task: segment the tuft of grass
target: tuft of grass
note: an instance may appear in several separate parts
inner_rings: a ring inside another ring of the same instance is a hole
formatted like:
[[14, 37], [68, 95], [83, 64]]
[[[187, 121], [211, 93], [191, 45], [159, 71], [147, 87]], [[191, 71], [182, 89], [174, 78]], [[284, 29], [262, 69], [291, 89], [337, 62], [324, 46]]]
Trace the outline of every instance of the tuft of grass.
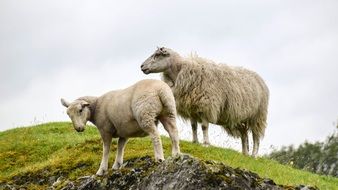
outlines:
[[[62, 175], [67, 177], [73, 180], [80, 176], [96, 174], [95, 173], [99, 166], [102, 152], [102, 143], [98, 132], [96, 128], [92, 126], [87, 126], [85, 132], [81, 133], [77, 133], [73, 128], [71, 123], [65, 122], [54, 122], [34, 126], [14, 129], [2, 132], [0, 132], [0, 181], [10, 182], [14, 183], [17, 178], [30, 176], [34, 178]], [[213, 160], [221, 162], [233, 167], [237, 167], [257, 173], [262, 177], [272, 178], [277, 184], [292, 185], [297, 185], [302, 184], [316, 186], [322, 189], [338, 189], [338, 178], [323, 176], [300, 170], [295, 169], [289, 166], [279, 164], [275, 161], [264, 158], [255, 159], [241, 154], [233, 150], [216, 147], [205, 147], [185, 141], [181, 141], [181, 151], [204, 160]], [[134, 158], [149, 155], [153, 158], [153, 147], [150, 138], [136, 138], [130, 139], [126, 147], [124, 159]], [[162, 141], [166, 157], [171, 155], [171, 146], [170, 139], [166, 137], [162, 137]], [[117, 147], [116, 140], [112, 141], [109, 165], [111, 166], [115, 157], [115, 152]], [[38, 185], [34, 184], [34, 189], [38, 188], [45, 189], [45, 185]]]

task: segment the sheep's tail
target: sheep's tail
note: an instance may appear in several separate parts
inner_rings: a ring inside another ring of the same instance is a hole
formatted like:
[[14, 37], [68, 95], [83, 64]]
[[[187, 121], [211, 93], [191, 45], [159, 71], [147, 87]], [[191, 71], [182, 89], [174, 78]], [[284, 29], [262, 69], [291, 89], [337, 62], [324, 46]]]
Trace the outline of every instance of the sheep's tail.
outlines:
[[168, 116], [172, 118], [176, 118], [177, 113], [176, 112], [176, 105], [174, 96], [171, 90], [168, 85], [168, 88], [162, 88], [159, 92], [159, 94], [158, 94], [163, 106], [165, 111], [168, 115]]

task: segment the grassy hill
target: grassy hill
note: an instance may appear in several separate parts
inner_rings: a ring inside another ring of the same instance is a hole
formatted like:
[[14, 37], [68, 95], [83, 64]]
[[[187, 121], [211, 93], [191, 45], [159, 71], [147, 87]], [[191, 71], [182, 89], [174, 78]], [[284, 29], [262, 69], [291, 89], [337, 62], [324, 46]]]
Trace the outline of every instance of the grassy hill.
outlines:
[[[81, 133], [77, 133], [73, 128], [71, 123], [63, 122], [57, 122], [55, 123], [48, 123], [30, 127], [18, 128], [2, 132], [0, 132], [0, 182], [12, 182], [21, 178], [36, 180], [41, 176], [52, 176], [57, 174], [61, 174], [70, 178], [74, 179], [80, 176], [95, 174], [101, 160], [102, 148], [101, 140], [96, 127], [87, 126], [85, 132]], [[205, 147], [185, 141], [181, 141], [181, 151], [202, 159], [219, 161], [236, 168], [237, 167], [257, 173], [262, 177], [272, 178], [277, 184], [292, 185], [304, 184], [318, 187], [321, 189], [338, 189], [338, 178], [318, 175], [292, 168], [290, 166], [282, 165], [274, 161], [263, 158], [256, 159], [244, 156], [236, 151], [215, 147]], [[137, 138], [130, 139], [126, 147], [124, 160], [126, 159], [149, 155], [153, 158], [153, 150], [150, 138]], [[170, 155], [170, 141], [167, 137], [162, 137], [163, 144], [166, 157]], [[111, 167], [115, 155], [116, 145], [116, 140], [113, 140], [109, 162], [109, 167]], [[32, 189], [47, 188], [43, 185], [37, 183], [30, 185]]]

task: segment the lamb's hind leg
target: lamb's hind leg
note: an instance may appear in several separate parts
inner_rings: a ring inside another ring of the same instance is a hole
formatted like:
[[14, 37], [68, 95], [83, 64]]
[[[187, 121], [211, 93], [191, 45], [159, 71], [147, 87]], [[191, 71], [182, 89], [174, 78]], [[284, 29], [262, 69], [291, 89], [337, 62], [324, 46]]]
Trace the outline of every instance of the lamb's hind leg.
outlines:
[[202, 123], [203, 138], [204, 138], [203, 144], [207, 146], [210, 145], [208, 133], [209, 124], [208, 121], [203, 120]]
[[116, 169], [114, 170], [121, 168], [122, 164], [123, 164], [123, 160], [124, 150], [126, 144], [128, 140], [127, 138], [120, 137], [118, 140], [118, 144], [116, 156], [115, 161], [112, 167], [112, 169]]
[[109, 134], [104, 132], [104, 131], [100, 132], [103, 142], [103, 153], [100, 166], [98, 171], [97, 171], [96, 175], [100, 176], [105, 175], [108, 173], [108, 161], [110, 145], [112, 140], [112, 136]]
[[153, 144], [155, 157], [155, 161], [159, 161], [164, 160], [164, 158], [162, 144], [159, 133], [155, 124], [155, 118], [156, 117], [152, 117], [153, 119], [146, 118], [142, 118], [138, 120], [140, 127], [147, 133], [148, 133], [151, 138]]
[[196, 121], [195, 120], [191, 120], [191, 124], [192, 130], [193, 139], [192, 142], [194, 143], [198, 143], [197, 127], [198, 125]]
[[154, 147], [155, 161], [163, 161], [164, 159], [162, 144], [160, 136], [158, 131], [154, 124], [153, 126], [147, 129], [146, 129], [150, 136]]
[[172, 147], [172, 156], [177, 156], [175, 155], [180, 154], [179, 140], [178, 131], [176, 126], [176, 122], [175, 118], [165, 117], [161, 117], [160, 120], [164, 127], [168, 133], [171, 139]]

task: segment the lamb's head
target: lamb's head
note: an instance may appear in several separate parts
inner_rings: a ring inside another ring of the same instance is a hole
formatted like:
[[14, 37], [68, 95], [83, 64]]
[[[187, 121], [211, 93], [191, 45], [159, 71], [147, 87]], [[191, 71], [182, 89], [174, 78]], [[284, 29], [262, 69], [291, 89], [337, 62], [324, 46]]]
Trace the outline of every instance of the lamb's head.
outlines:
[[169, 48], [161, 47], [162, 48], [157, 48], [157, 49], [150, 57], [145, 60], [141, 66], [141, 69], [145, 74], [154, 73], [164, 72], [169, 68], [172, 61], [172, 59], [175, 55], [176, 53], [170, 49]]
[[61, 104], [67, 108], [67, 113], [71, 120], [76, 131], [81, 132], [83, 132], [85, 128], [85, 126], [87, 122], [90, 118], [90, 114], [89, 103], [83, 100], [75, 100], [74, 102], [70, 103], [63, 99], [61, 99]]

